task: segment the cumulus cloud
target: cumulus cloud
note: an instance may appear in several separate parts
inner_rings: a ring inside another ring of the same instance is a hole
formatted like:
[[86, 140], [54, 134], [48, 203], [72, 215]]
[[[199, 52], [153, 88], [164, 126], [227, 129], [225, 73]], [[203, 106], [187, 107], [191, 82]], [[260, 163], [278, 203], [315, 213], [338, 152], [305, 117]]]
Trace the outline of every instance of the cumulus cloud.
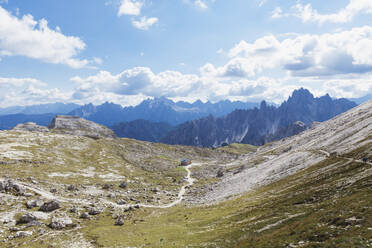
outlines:
[[141, 10], [143, 6], [143, 2], [138, 1], [134, 0], [122, 0], [121, 3], [120, 8], [119, 6], [118, 16], [127, 15], [132, 15], [137, 16], [141, 14]]
[[301, 3], [298, 3], [292, 7], [290, 13], [283, 14], [282, 9], [278, 8], [274, 11], [272, 17], [277, 18], [283, 17], [291, 15], [300, 18], [304, 22], [316, 22], [322, 24], [326, 22], [339, 23], [346, 23], [352, 21], [353, 18], [359, 14], [363, 13], [366, 14], [372, 14], [372, 1], [368, 0], [351, 0], [346, 7], [342, 9], [335, 13], [325, 14], [320, 14], [317, 10], [313, 8], [311, 4], [302, 5]]
[[47, 103], [61, 101], [66, 101], [71, 98], [71, 93], [63, 92], [58, 89], [46, 89], [47, 84], [39, 80], [32, 78], [8, 78], [0, 77], [0, 103], [2, 107], [6, 107], [12, 105], [26, 105]]
[[321, 35], [297, 35], [290, 38], [282, 39], [273, 35], [269, 35], [258, 39], [252, 43], [241, 41], [229, 51], [230, 60], [224, 66], [216, 68], [210, 65], [203, 69], [204, 73], [208, 73], [227, 77], [231, 76], [240, 77], [255, 76], [264, 70], [281, 68], [283, 70], [288, 72], [293, 76], [301, 77], [320, 76], [338, 75], [343, 74], [362, 74], [372, 72], [372, 27], [368, 26], [354, 28], [348, 31], [342, 31], [334, 33], [328, 33]]
[[147, 18], [145, 15], [138, 20], [132, 19], [132, 24], [135, 28], [143, 30], [147, 30], [156, 23], [158, 22], [158, 18], [155, 17]]
[[86, 66], [90, 62], [87, 60], [83, 60], [76, 58], [79, 52], [85, 49], [86, 45], [80, 38], [72, 36], [67, 36], [61, 33], [60, 29], [53, 30], [48, 27], [48, 22], [44, 19], [39, 21], [35, 21], [32, 15], [25, 15], [21, 18], [14, 16], [0, 6], [0, 56], [23, 56], [55, 64], [62, 64], [67, 65], [73, 68], [81, 68]]

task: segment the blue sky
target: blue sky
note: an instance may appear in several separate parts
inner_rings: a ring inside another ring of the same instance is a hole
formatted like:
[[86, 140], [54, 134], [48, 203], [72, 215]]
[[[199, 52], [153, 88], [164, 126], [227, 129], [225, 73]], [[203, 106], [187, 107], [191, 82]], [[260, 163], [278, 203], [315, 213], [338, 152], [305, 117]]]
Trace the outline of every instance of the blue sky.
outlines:
[[134, 105], [146, 98], [165, 96], [177, 100], [193, 101], [197, 99], [216, 101], [225, 99], [251, 101], [267, 100], [277, 102], [284, 100], [297, 87], [307, 87], [318, 96], [327, 93], [334, 97], [359, 97], [372, 92], [372, 4], [370, 0], [339, 0], [335, 1], [283, 0], [228, 0], [67, 0], [61, 1], [39, 0], [28, 1], [20, 0], [0, 0], [0, 106], [23, 105], [54, 102], [99, 103], [111, 101], [125, 105]]

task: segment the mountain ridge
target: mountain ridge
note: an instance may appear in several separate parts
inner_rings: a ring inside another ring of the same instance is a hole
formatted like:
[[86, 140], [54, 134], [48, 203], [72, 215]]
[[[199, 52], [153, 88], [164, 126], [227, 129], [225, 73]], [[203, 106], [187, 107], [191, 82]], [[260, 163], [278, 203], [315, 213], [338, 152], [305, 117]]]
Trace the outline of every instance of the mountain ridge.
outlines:
[[224, 143], [242, 143], [256, 145], [262, 145], [268, 142], [273, 141], [273, 137], [277, 136], [275, 133], [280, 129], [287, 128], [299, 121], [304, 123], [308, 128], [314, 121], [325, 121], [358, 105], [346, 99], [332, 99], [328, 94], [319, 98], [315, 98], [308, 90], [302, 88], [294, 91], [292, 95], [278, 107], [270, 106], [264, 101], [262, 101], [259, 108], [248, 110], [236, 110], [226, 116], [218, 118], [211, 116], [190, 121], [180, 125], [170, 133], [161, 141], [168, 144], [190, 145], [195, 146], [214, 147], [219, 146]]

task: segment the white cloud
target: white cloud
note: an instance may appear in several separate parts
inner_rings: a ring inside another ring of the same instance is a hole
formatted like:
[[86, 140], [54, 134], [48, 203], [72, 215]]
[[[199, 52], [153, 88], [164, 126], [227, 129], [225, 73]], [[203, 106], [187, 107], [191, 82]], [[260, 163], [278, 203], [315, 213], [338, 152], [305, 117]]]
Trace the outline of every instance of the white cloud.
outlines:
[[27, 85], [42, 86], [46, 86], [47, 84], [36, 79], [30, 78], [8, 78], [0, 77], [0, 87], [5, 87], [3, 86], [12, 87], [21, 87]]
[[71, 36], [66, 36], [59, 31], [50, 29], [46, 20], [35, 21], [32, 15], [25, 15], [20, 19], [12, 15], [0, 6], [0, 56], [23, 56], [55, 64], [64, 64], [74, 68], [81, 68], [87, 65], [89, 61], [75, 58], [80, 51], [85, 49], [86, 45], [80, 38]]
[[195, 7], [196, 8], [201, 10], [205, 10], [208, 9], [208, 5], [216, 2], [214, 1], [216, 0], [183, 0], [183, 2], [190, 5]]
[[127, 15], [132, 15], [137, 16], [141, 14], [141, 10], [143, 6], [143, 2], [142, 2], [135, 0], [122, 0], [121, 3], [120, 8], [119, 6], [118, 16]]
[[155, 17], [147, 18], [145, 15], [138, 20], [132, 19], [132, 24], [135, 28], [143, 30], [147, 30], [156, 23], [158, 22], [158, 18]]
[[304, 22], [316, 22], [322, 24], [326, 22], [339, 23], [346, 23], [352, 21], [353, 18], [359, 14], [372, 14], [372, 1], [368, 0], [350, 0], [349, 4], [344, 8], [335, 13], [327, 14], [320, 14], [317, 10], [313, 8], [311, 4], [302, 5], [301, 3], [298, 3], [291, 8], [291, 13], [283, 14], [280, 8], [277, 8], [274, 12], [272, 17], [275, 18], [283, 17], [291, 15], [300, 18]]
[[321, 35], [298, 35], [291, 38], [281, 39], [273, 35], [269, 35], [258, 39], [252, 43], [242, 41], [233, 47], [229, 52], [230, 60], [223, 67], [213, 68], [209, 64], [208, 72], [219, 76], [232, 77], [242, 77], [255, 76], [265, 70], [265, 74], [268, 69], [276, 69], [280, 68], [284, 71], [288, 72], [293, 76], [301, 77], [316, 76], [323, 76], [349, 74], [362, 74], [372, 72], [372, 27], [366, 26], [364, 27], [354, 28], [348, 31], [342, 31], [334, 33], [328, 33]]
[[207, 9], [208, 7], [206, 4], [206, 3], [201, 0], [195, 0], [194, 2], [195, 6], [196, 6], [202, 9]]
[[93, 62], [99, 65], [102, 65], [103, 62], [101, 58], [95, 57], [93, 58]]

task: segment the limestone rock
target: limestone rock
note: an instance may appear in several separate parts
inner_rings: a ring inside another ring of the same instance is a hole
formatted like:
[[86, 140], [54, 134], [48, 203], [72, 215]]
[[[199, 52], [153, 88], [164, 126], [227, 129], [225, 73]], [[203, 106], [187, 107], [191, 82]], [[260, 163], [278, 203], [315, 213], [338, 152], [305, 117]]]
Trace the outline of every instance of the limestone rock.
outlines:
[[26, 206], [28, 209], [32, 209], [33, 208], [42, 206], [44, 202], [42, 201], [44, 200], [38, 199], [34, 200], [27, 201]]
[[22, 131], [39, 132], [49, 132], [49, 130], [48, 128], [44, 126], [40, 126], [33, 122], [25, 122], [27, 123], [19, 124], [12, 129], [15, 131]]
[[37, 217], [30, 213], [26, 213], [28, 214], [25, 214], [22, 216], [21, 217], [17, 222], [17, 224], [26, 224], [37, 220]]
[[100, 125], [91, 121], [86, 120], [82, 118], [74, 116], [67, 116], [59, 115], [54, 118], [52, 122], [49, 126], [49, 129], [59, 133], [72, 135], [89, 137], [94, 139], [109, 138], [117, 138], [113, 132], [113, 131], [102, 125]]
[[52, 229], [57, 230], [61, 230], [65, 228], [73, 225], [73, 224], [72, 220], [68, 217], [67, 216], [65, 217], [53, 217], [49, 225], [48, 226]]
[[59, 202], [54, 200], [51, 201], [46, 203], [45, 203], [40, 207], [40, 211], [45, 212], [51, 212], [60, 208], [61, 206]]

